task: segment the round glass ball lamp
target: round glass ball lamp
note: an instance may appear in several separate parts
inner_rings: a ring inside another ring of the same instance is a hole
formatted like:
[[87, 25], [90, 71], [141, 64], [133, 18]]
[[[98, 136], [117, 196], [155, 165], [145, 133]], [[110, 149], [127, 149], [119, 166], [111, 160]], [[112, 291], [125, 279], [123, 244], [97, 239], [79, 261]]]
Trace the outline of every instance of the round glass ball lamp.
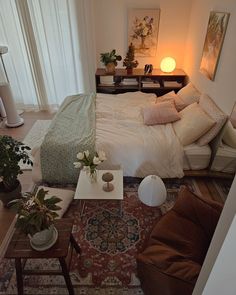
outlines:
[[167, 57], [163, 58], [161, 62], [160, 67], [162, 71], [163, 72], [170, 73], [174, 71], [176, 67], [176, 62], [174, 58], [170, 57]]
[[162, 180], [159, 176], [154, 175], [150, 175], [146, 177], [145, 177], [140, 184], [138, 190], [138, 196], [141, 202], [149, 206], [153, 207], [162, 205], [165, 201], [167, 196], [167, 192], [164, 184]]

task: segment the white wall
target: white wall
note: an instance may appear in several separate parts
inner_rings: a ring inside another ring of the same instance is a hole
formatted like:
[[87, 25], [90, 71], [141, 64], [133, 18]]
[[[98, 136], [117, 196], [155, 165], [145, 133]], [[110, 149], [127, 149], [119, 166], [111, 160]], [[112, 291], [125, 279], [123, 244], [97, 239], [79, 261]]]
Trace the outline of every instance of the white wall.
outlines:
[[[141, 58], [137, 57], [139, 64], [138, 68], [142, 68], [147, 63], [152, 63], [154, 67], [159, 68], [161, 59], [166, 56], [171, 56], [175, 58], [177, 63], [177, 68], [182, 68], [184, 60], [184, 53], [186, 42], [192, 0], [110, 0], [94, 0], [95, 22], [96, 49], [97, 53], [97, 67], [103, 67], [99, 60], [100, 58], [100, 53], [107, 52], [114, 48], [116, 49], [118, 53], [125, 57], [128, 48], [127, 31], [127, 26], [128, 10], [132, 8], [142, 8], [146, 9], [159, 8], [161, 9], [157, 52], [156, 57]], [[118, 66], [122, 67], [122, 61]]]
[[[235, 215], [236, 211], [236, 197], [235, 199], [236, 191], [236, 176], [233, 182], [221, 215], [215, 232], [203, 265], [199, 276], [194, 290], [193, 295], [203, 295], [203, 290], [214, 265], [219, 252], [221, 248], [229, 228]], [[225, 274], [223, 270], [223, 264], [222, 266], [221, 279], [222, 284], [227, 282], [229, 278], [227, 276], [227, 271]], [[235, 279], [236, 277], [236, 268], [234, 263], [233, 268], [232, 275], [234, 278], [234, 283], [236, 283]], [[211, 288], [215, 287], [218, 282], [211, 278]], [[235, 249], [234, 244], [229, 245], [231, 253], [235, 253]], [[208, 294], [223, 295], [221, 294], [227, 295], [232, 294], [227, 292], [223, 293], [219, 292], [220, 293], [205, 293]]]
[[[236, 25], [236, 4], [235, 0], [193, 0], [187, 42], [184, 65], [184, 69], [192, 81], [201, 92], [204, 92], [211, 96], [216, 102], [226, 113], [230, 114], [233, 105], [236, 100], [235, 89], [236, 49], [236, 38], [234, 38]], [[230, 17], [221, 53], [215, 78], [215, 81], [211, 81], [199, 72], [200, 63], [201, 59], [203, 46], [205, 38], [210, 11], [230, 12]]]

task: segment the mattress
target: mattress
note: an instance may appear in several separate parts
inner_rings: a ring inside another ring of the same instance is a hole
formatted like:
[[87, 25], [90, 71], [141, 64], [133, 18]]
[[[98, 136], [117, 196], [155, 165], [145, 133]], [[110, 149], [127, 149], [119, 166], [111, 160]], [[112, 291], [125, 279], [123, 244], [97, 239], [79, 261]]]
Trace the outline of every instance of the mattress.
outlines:
[[183, 168], [185, 170], [199, 170], [206, 169], [208, 166], [210, 161], [211, 155], [211, 150], [209, 145], [201, 146], [200, 146], [195, 143], [192, 144], [184, 147], [184, 151]]
[[236, 149], [224, 144], [221, 145], [218, 149], [212, 165], [210, 170], [223, 172], [230, 173], [235, 173], [236, 169]]

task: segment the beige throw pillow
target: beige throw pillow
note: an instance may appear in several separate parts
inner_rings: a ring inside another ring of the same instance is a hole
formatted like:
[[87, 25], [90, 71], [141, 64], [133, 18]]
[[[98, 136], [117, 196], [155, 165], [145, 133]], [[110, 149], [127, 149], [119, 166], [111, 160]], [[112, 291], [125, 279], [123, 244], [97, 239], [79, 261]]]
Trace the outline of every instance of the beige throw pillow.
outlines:
[[226, 125], [226, 126], [223, 136], [223, 141], [229, 146], [236, 149], [236, 129], [235, 129], [230, 121], [228, 121]]
[[194, 142], [201, 136], [209, 130], [215, 123], [215, 121], [206, 114], [197, 103], [193, 103], [180, 112], [179, 113], [180, 117], [182, 118], [178, 121], [173, 123], [173, 127], [177, 136], [179, 139], [182, 145], [185, 146], [190, 144]]
[[188, 104], [185, 103], [180, 96], [178, 96], [174, 91], [170, 91], [172, 92], [169, 92], [162, 96], [158, 97], [157, 96], [156, 103], [167, 101], [174, 101], [175, 105], [177, 110], [180, 111], [185, 108]]
[[197, 90], [191, 82], [184, 87], [180, 89], [177, 93], [178, 96], [183, 100], [186, 105], [189, 105], [195, 102], [198, 102], [200, 98], [201, 93]]
[[173, 122], [180, 119], [180, 117], [175, 107], [175, 106], [174, 102], [168, 101], [166, 102], [162, 102], [155, 104], [153, 104], [147, 107], [143, 108], [143, 112], [144, 124], [149, 125], [164, 124]]
[[208, 95], [204, 94], [202, 94], [200, 98], [199, 105], [216, 123], [212, 128], [199, 139], [197, 143], [201, 146], [208, 144], [219, 132], [225, 123], [227, 119], [227, 115], [222, 111]]

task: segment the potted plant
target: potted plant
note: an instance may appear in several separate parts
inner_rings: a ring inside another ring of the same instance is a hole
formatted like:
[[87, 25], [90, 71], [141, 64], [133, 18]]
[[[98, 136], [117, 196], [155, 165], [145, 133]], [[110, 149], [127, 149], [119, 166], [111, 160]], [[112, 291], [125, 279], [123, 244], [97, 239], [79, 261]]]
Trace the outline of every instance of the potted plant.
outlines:
[[115, 66], [117, 66], [117, 61], [121, 61], [122, 59], [122, 57], [121, 56], [116, 54], [116, 50], [114, 48], [111, 52], [103, 53], [100, 54], [100, 61], [104, 64], [106, 68], [106, 72], [109, 73], [114, 73], [115, 71]]
[[0, 136], [0, 194], [0, 198], [6, 208], [8, 203], [8, 202], [16, 198], [20, 197], [21, 193], [21, 185], [18, 179], [17, 180], [18, 175], [23, 173], [18, 163], [22, 160], [24, 164], [25, 163], [32, 165], [32, 162], [29, 157], [28, 152], [31, 148], [18, 141], [9, 136]]
[[42, 188], [35, 193], [25, 193], [20, 199], [12, 200], [8, 205], [18, 213], [16, 222], [15, 227], [20, 229], [24, 233], [29, 235], [30, 241], [32, 247], [37, 250], [45, 250], [49, 248], [56, 242], [58, 234], [56, 229], [54, 225], [54, 219], [59, 216], [55, 211], [62, 209], [57, 204], [62, 200], [56, 196], [46, 197], [49, 192]]
[[126, 55], [126, 57], [123, 62], [123, 66], [125, 66], [127, 70], [127, 74], [132, 74], [133, 70], [134, 67], [135, 69], [138, 65], [139, 64], [137, 60], [135, 60], [135, 49], [132, 43], [129, 46], [128, 51]]

